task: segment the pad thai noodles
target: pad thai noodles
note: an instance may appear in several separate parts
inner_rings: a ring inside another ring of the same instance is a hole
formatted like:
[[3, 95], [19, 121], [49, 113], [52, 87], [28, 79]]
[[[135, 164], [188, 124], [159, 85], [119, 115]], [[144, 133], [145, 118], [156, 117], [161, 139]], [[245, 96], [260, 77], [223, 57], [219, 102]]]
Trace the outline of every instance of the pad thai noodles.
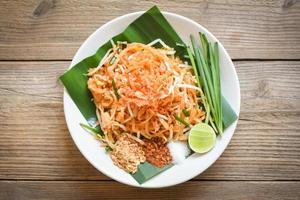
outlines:
[[[139, 163], [129, 159], [121, 158], [116, 162], [116, 149], [120, 150], [120, 144], [140, 145], [142, 147], [147, 143], [149, 148], [149, 142], [165, 145], [169, 141], [185, 141], [188, 137], [188, 132], [192, 126], [203, 121], [205, 117], [205, 113], [199, 105], [202, 101], [198, 94], [200, 90], [197, 84], [192, 67], [175, 56], [175, 51], [160, 40], [156, 40], [149, 44], [119, 42], [115, 44], [112, 40], [112, 48], [108, 51], [101, 61], [98, 67], [92, 68], [88, 71], [88, 89], [91, 91], [95, 105], [99, 124], [105, 136], [100, 138], [104, 146], [108, 146], [112, 149], [113, 161], [118, 166], [129, 172], [135, 172]], [[142, 163], [152, 149], [144, 148], [144, 152], [139, 150], [131, 153], [141, 155], [132, 155], [131, 158], [139, 157]], [[166, 162], [156, 160], [151, 163], [161, 163], [168, 164], [170, 160], [170, 153], [163, 152], [161, 155], [167, 155]], [[168, 149], [156, 146], [158, 154], [163, 151], [158, 149]], [[129, 154], [132, 150], [127, 148], [128, 153], [123, 154]], [[128, 167], [129, 163], [134, 166]], [[127, 139], [127, 143], [122, 141]]]

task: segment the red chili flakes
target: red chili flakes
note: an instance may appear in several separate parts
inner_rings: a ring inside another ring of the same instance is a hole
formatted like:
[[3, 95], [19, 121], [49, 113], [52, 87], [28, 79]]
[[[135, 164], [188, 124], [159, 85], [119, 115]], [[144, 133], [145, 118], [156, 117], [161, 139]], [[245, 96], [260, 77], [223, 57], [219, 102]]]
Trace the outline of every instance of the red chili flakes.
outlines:
[[159, 138], [155, 138], [151, 140], [146, 140], [144, 146], [144, 150], [146, 158], [146, 161], [156, 166], [161, 168], [171, 163], [172, 159], [169, 149], [165, 143]]

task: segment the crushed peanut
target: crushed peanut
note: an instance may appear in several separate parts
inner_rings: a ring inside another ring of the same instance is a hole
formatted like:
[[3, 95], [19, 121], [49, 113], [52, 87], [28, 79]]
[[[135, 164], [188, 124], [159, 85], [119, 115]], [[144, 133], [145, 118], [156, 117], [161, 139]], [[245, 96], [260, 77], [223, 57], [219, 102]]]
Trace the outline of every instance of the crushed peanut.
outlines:
[[114, 148], [110, 153], [111, 158], [114, 164], [122, 169], [127, 172], [131, 173], [135, 173], [137, 170], [140, 163], [145, 162], [146, 158], [143, 149], [140, 144], [135, 141], [124, 134], [125, 135], [121, 136], [115, 144]]

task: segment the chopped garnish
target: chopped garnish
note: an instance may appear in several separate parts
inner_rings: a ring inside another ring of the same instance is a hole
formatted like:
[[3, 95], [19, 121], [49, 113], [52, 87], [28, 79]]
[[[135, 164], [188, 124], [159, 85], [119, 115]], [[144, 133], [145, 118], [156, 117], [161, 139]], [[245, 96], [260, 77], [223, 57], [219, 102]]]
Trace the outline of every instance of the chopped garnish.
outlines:
[[178, 116], [179, 115], [174, 114], [175, 119], [186, 126], [190, 126], [190, 124]]
[[188, 117], [190, 116], [189, 110], [188, 112], [186, 109], [183, 109], [182, 111], [185, 116]]
[[116, 86], [116, 84], [113, 78], [112, 81], [112, 85], [114, 92], [115, 95], [117, 99], [120, 99], [120, 94], [119, 96], [118, 90]]
[[80, 122], [80, 126], [87, 131], [92, 133], [96, 135], [101, 135], [101, 131], [99, 129], [93, 128], [91, 126], [81, 123]]
[[115, 143], [115, 147], [113, 149], [110, 153], [111, 158], [114, 164], [116, 165], [125, 171], [129, 173], [134, 173], [137, 171], [138, 167], [141, 163], [145, 162], [146, 159], [145, 154], [141, 145], [127, 136], [125, 133], [124, 135], [120, 137], [118, 141]]
[[105, 150], [107, 153], [113, 150], [110, 146], [106, 146], [105, 149]]

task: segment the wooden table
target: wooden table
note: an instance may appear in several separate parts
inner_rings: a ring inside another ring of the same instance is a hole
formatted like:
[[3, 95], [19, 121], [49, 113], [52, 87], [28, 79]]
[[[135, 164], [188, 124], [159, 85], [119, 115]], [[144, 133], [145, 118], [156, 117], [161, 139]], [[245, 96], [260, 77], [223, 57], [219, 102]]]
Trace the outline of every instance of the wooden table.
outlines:
[[[22, 1], [0, 0], [0, 7], [0, 199], [121, 199], [125, 198], [142, 199], [300, 199], [300, 2], [295, 0], [221, 1], [174, 0], [170, 1], [127, 1], [35, 0]], [[203, 25], [219, 38], [233, 59], [240, 81], [242, 98], [240, 118], [236, 132], [229, 146], [216, 163], [202, 174], [190, 181], [174, 187], [154, 190], [133, 188], [113, 181], [93, 168], [77, 149], [68, 133], [63, 112], [63, 87], [57, 77], [67, 69], [74, 54], [81, 44], [93, 31], [106, 22], [120, 15], [150, 8], [155, 3], [163, 10], [177, 13], [188, 17]]]

